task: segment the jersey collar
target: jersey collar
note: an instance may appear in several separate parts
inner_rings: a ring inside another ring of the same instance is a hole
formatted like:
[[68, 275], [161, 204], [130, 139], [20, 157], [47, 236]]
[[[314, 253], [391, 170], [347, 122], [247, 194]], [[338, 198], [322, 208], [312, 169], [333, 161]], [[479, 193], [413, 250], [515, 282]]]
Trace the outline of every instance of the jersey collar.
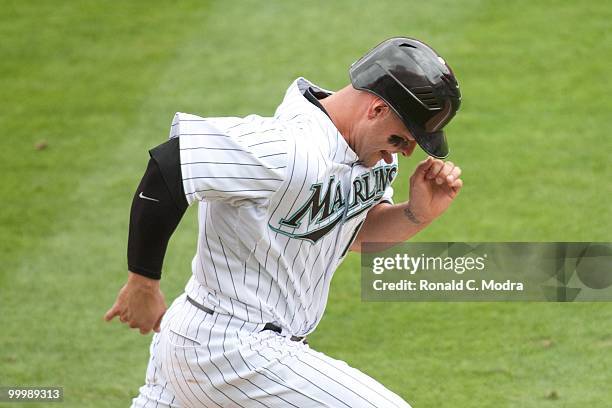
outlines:
[[359, 162], [358, 156], [351, 148], [335, 126], [325, 110], [317, 100], [315, 105], [305, 93], [309, 92], [316, 100], [316, 95], [331, 95], [333, 92], [324, 89], [317, 86], [303, 77], [299, 77], [289, 87], [282, 102], [278, 107], [274, 116], [289, 120], [299, 117], [302, 114], [317, 116], [316, 120], [321, 126], [327, 137], [336, 142], [337, 147], [332, 153], [334, 162], [350, 165], [353, 165]]

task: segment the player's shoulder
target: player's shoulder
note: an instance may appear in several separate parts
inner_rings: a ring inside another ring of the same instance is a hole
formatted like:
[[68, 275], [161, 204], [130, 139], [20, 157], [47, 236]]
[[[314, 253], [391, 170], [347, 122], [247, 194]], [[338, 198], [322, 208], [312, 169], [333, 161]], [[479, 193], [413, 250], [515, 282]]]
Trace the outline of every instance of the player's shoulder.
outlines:
[[205, 141], [210, 138], [217, 137], [221, 137], [226, 139], [226, 143], [232, 144], [237, 143], [246, 147], [262, 145], [275, 142], [285, 142], [288, 133], [285, 126], [277, 121], [275, 118], [268, 118], [255, 115], [251, 115], [244, 117], [204, 117], [187, 113], [177, 112], [174, 116], [171, 126], [169, 138], [180, 137], [183, 139], [190, 136], [199, 136], [201, 141]]

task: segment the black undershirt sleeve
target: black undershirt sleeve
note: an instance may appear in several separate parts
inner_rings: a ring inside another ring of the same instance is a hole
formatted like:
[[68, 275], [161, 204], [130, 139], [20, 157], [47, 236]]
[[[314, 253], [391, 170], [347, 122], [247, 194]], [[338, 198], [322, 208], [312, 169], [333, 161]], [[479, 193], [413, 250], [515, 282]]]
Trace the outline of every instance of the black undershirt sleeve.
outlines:
[[179, 223], [188, 206], [184, 193], [180, 168], [180, 155], [178, 138], [174, 138], [149, 151], [151, 157], [146, 170], [134, 195], [131, 208], [128, 243], [128, 269], [132, 272], [154, 279], [160, 279], [163, 261], [169, 240]]

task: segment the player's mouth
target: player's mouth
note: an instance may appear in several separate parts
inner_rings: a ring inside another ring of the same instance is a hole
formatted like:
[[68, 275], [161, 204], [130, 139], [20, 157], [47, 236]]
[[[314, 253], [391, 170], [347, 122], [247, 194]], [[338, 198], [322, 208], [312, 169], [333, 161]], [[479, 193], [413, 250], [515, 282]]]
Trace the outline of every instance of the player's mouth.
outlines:
[[382, 150], [381, 152], [381, 156], [387, 164], [391, 164], [393, 161], [393, 157], [391, 153], [385, 150]]

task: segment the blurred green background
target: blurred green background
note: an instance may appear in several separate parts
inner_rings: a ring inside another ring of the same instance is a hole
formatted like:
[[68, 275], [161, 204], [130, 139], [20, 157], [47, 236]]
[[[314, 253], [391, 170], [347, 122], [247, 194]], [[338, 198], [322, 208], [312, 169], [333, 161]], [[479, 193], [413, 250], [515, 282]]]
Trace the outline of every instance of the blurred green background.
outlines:
[[[0, 10], [0, 171], [0, 385], [62, 385], [65, 389], [64, 407], [127, 407], [144, 379], [150, 336], [142, 336], [117, 323], [105, 324], [101, 318], [125, 280], [127, 227], [131, 198], [148, 160], [147, 150], [165, 140], [175, 110], [209, 116], [271, 115], [291, 81], [302, 75], [325, 88], [338, 89], [348, 83], [347, 67], [375, 44], [390, 36], [408, 35], [427, 41], [451, 64], [460, 82], [463, 95], [462, 110], [447, 129], [452, 150], [450, 159], [463, 168], [465, 187], [449, 211], [416, 238], [425, 241], [612, 241], [611, 83], [608, 77], [612, 62], [612, 9], [608, 1], [385, 1], [237, 2], [209, 1], [3, 1]], [[604, 303], [563, 304], [545, 303], [361, 303], [358, 255], [351, 255], [336, 273], [326, 314], [310, 341], [313, 347], [361, 369], [403, 397], [415, 407], [612, 407], [612, 305]], [[165, 263], [162, 287], [169, 301], [179, 294], [188, 277], [196, 240], [196, 214], [192, 207], [173, 238]], [[396, 202], [406, 198], [408, 178], [421, 152], [400, 163], [400, 178], [395, 182]]]

